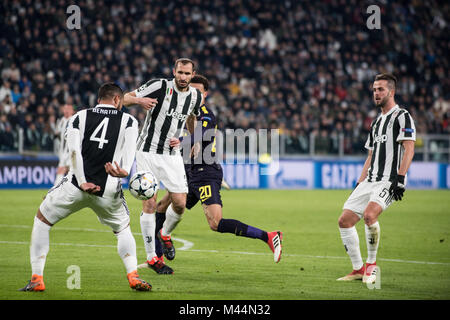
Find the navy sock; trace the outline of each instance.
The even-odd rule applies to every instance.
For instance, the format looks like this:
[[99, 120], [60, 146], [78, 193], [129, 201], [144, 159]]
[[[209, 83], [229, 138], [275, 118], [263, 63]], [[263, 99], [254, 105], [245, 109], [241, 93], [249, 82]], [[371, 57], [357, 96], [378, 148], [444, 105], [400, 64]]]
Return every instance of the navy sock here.
[[155, 235], [155, 251], [158, 257], [162, 257], [163, 255], [163, 251], [162, 246], [160, 242], [157, 237], [157, 235], [162, 227], [164, 223], [165, 219], [165, 213], [156, 212], [156, 216]]
[[219, 222], [217, 231], [223, 233], [234, 233], [235, 235], [240, 236], [257, 239], [267, 242], [268, 238], [267, 232], [251, 226], [245, 224], [237, 220], [231, 219], [221, 219]]

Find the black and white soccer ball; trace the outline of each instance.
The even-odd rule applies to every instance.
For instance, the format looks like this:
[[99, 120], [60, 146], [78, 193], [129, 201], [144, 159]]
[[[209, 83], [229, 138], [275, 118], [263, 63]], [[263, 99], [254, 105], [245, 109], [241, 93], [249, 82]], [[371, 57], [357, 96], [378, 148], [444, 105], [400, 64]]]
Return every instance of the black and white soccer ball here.
[[129, 182], [129, 190], [132, 195], [136, 198], [140, 200], [147, 200], [153, 197], [159, 189], [158, 182], [156, 178], [152, 172], [148, 171], [141, 171], [135, 173], [131, 178]]

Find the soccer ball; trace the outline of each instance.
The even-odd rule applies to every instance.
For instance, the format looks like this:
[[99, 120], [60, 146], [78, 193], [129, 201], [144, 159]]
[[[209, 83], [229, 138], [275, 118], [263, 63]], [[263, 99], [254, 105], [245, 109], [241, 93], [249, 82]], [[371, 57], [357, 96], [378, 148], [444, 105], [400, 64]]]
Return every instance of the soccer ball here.
[[143, 172], [145, 171], [141, 171], [135, 173], [131, 178], [129, 182], [129, 190], [132, 195], [136, 198], [140, 200], [147, 200], [153, 197], [159, 189], [157, 180], [153, 173], [149, 171]]

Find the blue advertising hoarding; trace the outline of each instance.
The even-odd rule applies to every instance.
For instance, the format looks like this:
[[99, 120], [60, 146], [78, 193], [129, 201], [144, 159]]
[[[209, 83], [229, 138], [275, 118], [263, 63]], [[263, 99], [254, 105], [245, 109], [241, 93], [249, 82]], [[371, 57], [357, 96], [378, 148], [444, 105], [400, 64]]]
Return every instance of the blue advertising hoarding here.
[[[348, 189], [353, 188], [362, 171], [364, 161], [356, 161], [328, 160], [324, 161], [302, 160], [283, 159], [269, 163], [226, 163], [222, 165], [225, 179], [232, 188], [237, 189]], [[58, 161], [56, 157], [36, 157], [14, 156], [0, 158], [0, 188], [5, 189], [28, 188], [51, 188], [56, 175], [56, 169]], [[450, 164], [445, 164], [433, 162], [413, 162], [408, 173], [407, 185], [408, 189], [450, 189]], [[128, 180], [123, 179], [125, 188]], [[135, 172], [134, 165], [131, 174]]]

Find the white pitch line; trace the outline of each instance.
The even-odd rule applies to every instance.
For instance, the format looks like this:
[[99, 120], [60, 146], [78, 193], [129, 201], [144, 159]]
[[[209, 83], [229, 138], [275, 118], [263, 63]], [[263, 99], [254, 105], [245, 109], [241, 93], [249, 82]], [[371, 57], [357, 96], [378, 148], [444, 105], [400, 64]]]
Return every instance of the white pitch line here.
[[[183, 246], [176, 250], [182, 251], [206, 253], [238, 254], [249, 255], [273, 255], [270, 253], [260, 253], [254, 252], [232, 251], [207, 250], [195, 249], [191, 249], [194, 245], [194, 243], [184, 239], [172, 237], [172, 239], [183, 243]], [[416, 264], [435, 265], [439, 265], [450, 266], [450, 263], [440, 262], [419, 261], [395, 259], [379, 258], [380, 261], [393, 262]], [[349, 259], [345, 256], [332, 256], [314, 255], [292, 254], [283, 253], [283, 256], [301, 257], [305, 258], [324, 259]], [[116, 245], [106, 245], [74, 243], [50, 243], [53, 245], [87, 247], [101, 247], [116, 248]], [[82, 228], [60, 227], [53, 227], [53, 229], [71, 231], [99, 232], [106, 233], [112, 232], [108, 230]], [[0, 224], [0, 227], [19, 228], [31, 229], [33, 227], [26, 225], [16, 225]], [[15, 241], [0, 241], [0, 243], [7, 244], [14, 244], [29, 245], [29, 242]], [[138, 267], [146, 267], [146, 263], [138, 266]], [[143, 235], [140, 233], [132, 233], [136, 235]]]
[[[87, 228], [83, 228], [63, 227], [56, 226], [51, 229], [70, 231], [92, 232], [108, 233], [112, 233], [112, 231], [110, 230], [95, 229]], [[176, 249], [178, 250], [188, 250], [193, 247], [193, 243], [187, 240], [179, 238], [173, 237], [171, 238], [174, 240], [180, 242], [184, 245], [183, 246], [179, 248]], [[31, 229], [32, 227], [33, 226], [25, 225], [16, 225], [0, 224], [0, 227], [13, 228], [27, 229]], [[133, 235], [143, 236], [141, 235], [143, 234], [139, 233], [133, 232]]]

